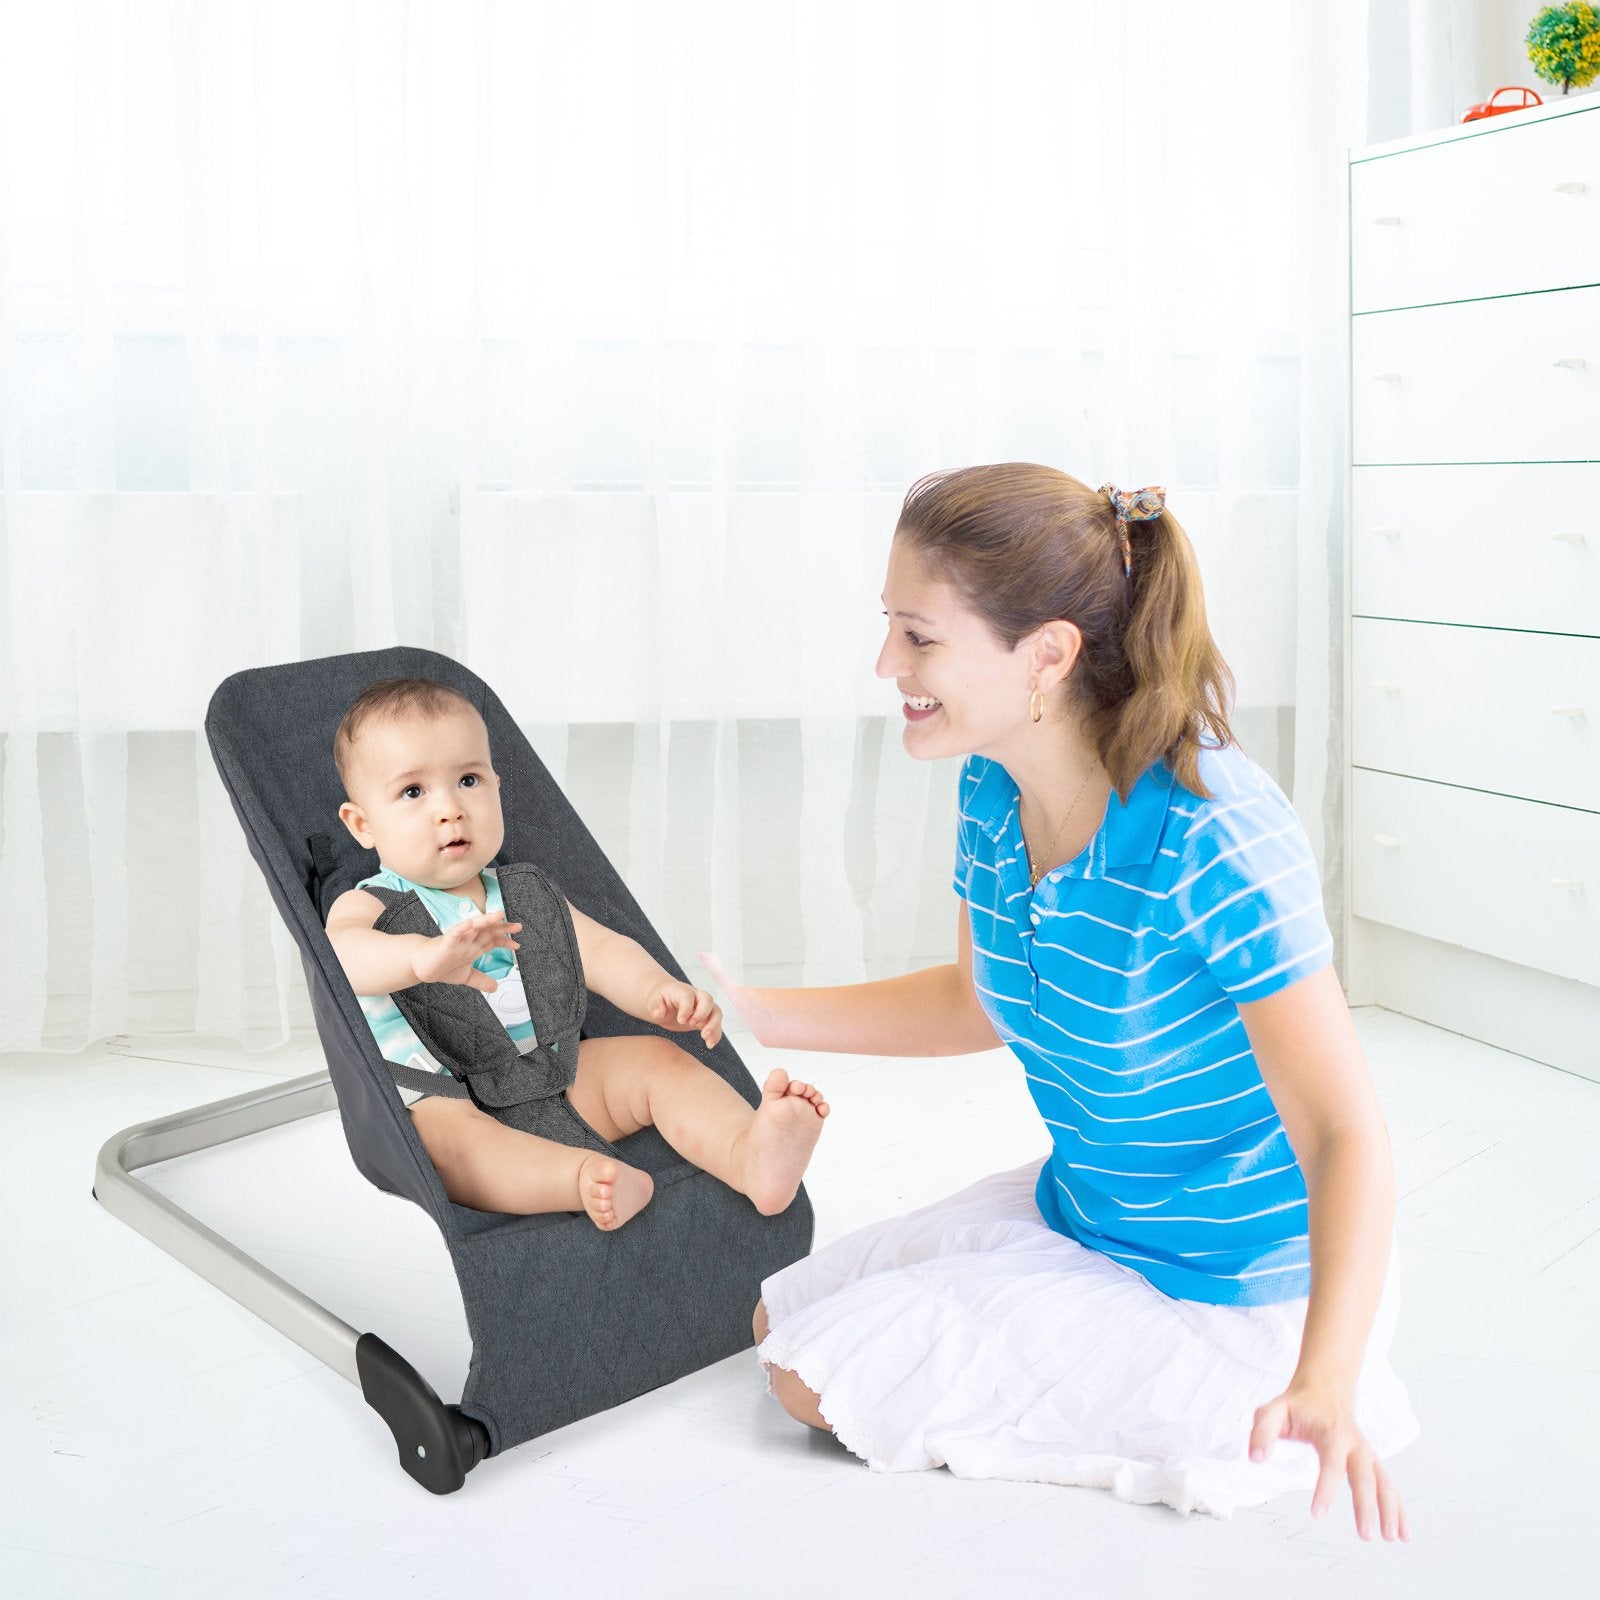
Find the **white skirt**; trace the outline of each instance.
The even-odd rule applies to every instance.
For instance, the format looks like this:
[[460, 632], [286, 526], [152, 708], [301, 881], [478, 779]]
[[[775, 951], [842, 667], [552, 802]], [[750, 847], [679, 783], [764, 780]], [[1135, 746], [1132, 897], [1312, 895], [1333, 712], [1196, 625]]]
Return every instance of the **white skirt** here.
[[[1040, 1160], [918, 1210], [858, 1230], [765, 1280], [762, 1290], [770, 1331], [757, 1352], [765, 1366], [792, 1369], [819, 1398], [819, 1409], [841, 1442], [878, 1472], [947, 1467], [955, 1474], [1108, 1488], [1125, 1501], [1202, 1511], [1221, 1518], [1290, 1490], [1314, 1487], [1319, 1463], [1311, 1445], [1281, 1439], [1263, 1464], [1247, 1459], [1255, 1410], [1285, 1390], [1298, 1360], [1307, 1299], [1256, 1307], [1217, 1306], [1168, 1297], [1137, 1273], [1047, 1228], [1033, 1200]], [[1420, 1432], [1405, 1391], [1387, 1361], [1400, 1299], [1394, 1248], [1358, 1383], [1355, 1424], [1380, 1459], [1400, 1449]]]

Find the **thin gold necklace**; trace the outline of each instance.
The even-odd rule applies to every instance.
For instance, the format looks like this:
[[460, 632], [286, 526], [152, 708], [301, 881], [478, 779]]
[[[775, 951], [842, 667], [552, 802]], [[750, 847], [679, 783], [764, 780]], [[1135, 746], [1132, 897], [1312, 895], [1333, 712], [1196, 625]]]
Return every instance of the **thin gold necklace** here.
[[[1094, 769], [1092, 765], [1083, 782], [1073, 798], [1048, 848], [1046, 859], [1054, 853], [1067, 823], [1093, 775]], [[1021, 810], [1019, 801], [1018, 817], [1030, 878], [1030, 887], [1036, 887], [1041, 875], [1034, 867], [1034, 858], [1021, 823]]]

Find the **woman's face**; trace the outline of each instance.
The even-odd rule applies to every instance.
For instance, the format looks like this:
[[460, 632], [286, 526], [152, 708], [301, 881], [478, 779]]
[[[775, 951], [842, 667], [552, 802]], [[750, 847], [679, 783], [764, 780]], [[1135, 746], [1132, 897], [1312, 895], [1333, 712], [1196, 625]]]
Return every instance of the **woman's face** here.
[[921, 761], [977, 753], [1001, 760], [1029, 721], [1030, 678], [1038, 676], [1034, 663], [1037, 635], [1027, 636], [1010, 652], [1001, 646], [981, 619], [963, 607], [953, 587], [929, 577], [918, 554], [899, 538], [892, 543], [883, 598], [889, 631], [876, 665], [877, 676], [894, 679], [903, 697], [903, 744], [908, 754]]

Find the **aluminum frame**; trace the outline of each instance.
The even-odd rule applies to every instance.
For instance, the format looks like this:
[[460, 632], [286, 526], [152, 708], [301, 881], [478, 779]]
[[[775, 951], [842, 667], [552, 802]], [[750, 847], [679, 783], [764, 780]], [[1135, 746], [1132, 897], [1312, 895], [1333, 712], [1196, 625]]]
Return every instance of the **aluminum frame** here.
[[356, 1356], [359, 1332], [133, 1174], [141, 1167], [213, 1147], [336, 1108], [336, 1099], [329, 1073], [322, 1071], [128, 1127], [108, 1138], [97, 1156], [94, 1196], [111, 1213], [358, 1387], [362, 1387]]
[[111, 1213], [356, 1386], [392, 1432], [402, 1470], [435, 1495], [459, 1490], [469, 1472], [490, 1453], [490, 1438], [483, 1423], [442, 1402], [424, 1378], [378, 1336], [356, 1330], [133, 1174], [137, 1168], [217, 1146], [337, 1108], [329, 1072], [322, 1071], [129, 1127], [107, 1139], [97, 1157], [94, 1196]]

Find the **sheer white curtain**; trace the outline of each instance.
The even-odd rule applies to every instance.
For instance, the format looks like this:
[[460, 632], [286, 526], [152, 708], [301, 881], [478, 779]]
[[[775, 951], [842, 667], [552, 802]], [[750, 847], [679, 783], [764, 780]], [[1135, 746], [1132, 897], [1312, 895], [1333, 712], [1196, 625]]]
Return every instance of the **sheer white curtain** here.
[[951, 958], [954, 763], [914, 764], [900, 750], [898, 696], [874, 677], [883, 566], [901, 493], [924, 470], [994, 459], [1040, 459], [1091, 481], [1162, 482], [1199, 549], [1215, 631], [1239, 678], [1238, 732], [1308, 816], [1336, 894], [1343, 380], [1343, 149], [1363, 140], [1366, 5], [1015, 3], [649, 0], [621, 4], [80, 3], [57, 11], [0, 2], [0, 532], [4, 538], [3, 1047], [71, 1049], [108, 1034], [175, 1028], [268, 1045], [309, 1020], [298, 964], [210, 765], [201, 720], [215, 684], [237, 668], [405, 641], [453, 653], [495, 685], [680, 957], [709, 946], [757, 981], [844, 982]]

